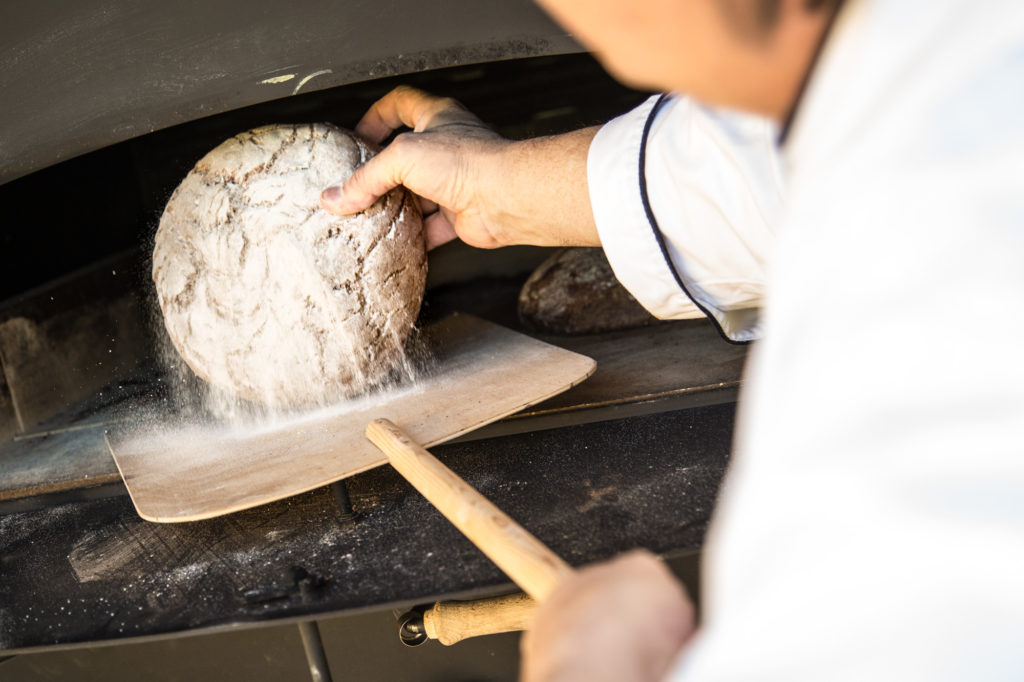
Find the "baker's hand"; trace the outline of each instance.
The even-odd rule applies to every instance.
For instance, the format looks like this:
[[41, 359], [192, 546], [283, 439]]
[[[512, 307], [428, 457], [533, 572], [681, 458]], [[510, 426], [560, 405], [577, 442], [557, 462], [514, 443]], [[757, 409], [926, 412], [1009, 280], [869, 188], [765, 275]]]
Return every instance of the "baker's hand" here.
[[522, 639], [522, 682], [599, 682], [606, 680], [620, 682], [661, 681], [672, 662], [695, 630], [694, 608], [684, 590], [661, 561], [648, 552], [635, 551], [608, 562], [585, 568], [570, 580], [559, 586], [537, 610], [533, 623]]
[[508, 144], [456, 101], [432, 96], [410, 87], [398, 87], [374, 104], [356, 126], [355, 133], [379, 145], [396, 130], [404, 126], [413, 129], [397, 136], [391, 144], [357, 170], [343, 186], [331, 186], [322, 193], [321, 202], [324, 208], [333, 213], [348, 214], [363, 210], [396, 186], [403, 185], [421, 197], [426, 218], [425, 226], [428, 249], [458, 237], [475, 246], [494, 247], [502, 245], [500, 232], [489, 222], [485, 196], [480, 196], [477, 180], [488, 159]]
[[402, 126], [412, 129], [396, 136], [393, 142], [362, 166], [341, 186], [328, 187], [321, 195], [322, 207], [341, 216], [364, 210], [391, 189], [401, 184], [420, 197], [424, 210], [428, 249], [458, 237], [472, 246], [491, 248], [512, 244], [563, 245], [598, 245], [586, 187], [586, 153], [595, 129], [516, 143], [500, 137], [454, 99], [435, 97], [409, 87], [398, 87], [373, 105], [354, 129], [359, 135], [378, 144]]

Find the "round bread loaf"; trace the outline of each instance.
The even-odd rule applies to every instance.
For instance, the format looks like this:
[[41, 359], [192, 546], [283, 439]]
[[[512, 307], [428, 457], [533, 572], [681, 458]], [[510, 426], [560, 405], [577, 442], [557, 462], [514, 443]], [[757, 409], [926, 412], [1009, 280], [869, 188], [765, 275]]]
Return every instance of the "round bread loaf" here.
[[198, 376], [236, 396], [281, 408], [317, 406], [360, 393], [382, 381], [404, 357], [404, 344], [413, 327], [422, 299], [426, 273], [426, 257], [420, 210], [411, 196], [399, 187], [362, 213], [347, 217], [333, 216], [318, 206], [322, 188], [345, 179], [374, 152], [352, 133], [328, 124], [270, 125], [243, 133], [224, 142], [201, 159], [173, 193], [159, 222], [153, 257], [153, 276], [168, 335], [180, 355]]
[[570, 335], [595, 333], [644, 326], [659, 322], [618, 282], [602, 248], [586, 247], [560, 249], [537, 267], [522, 287], [518, 301], [519, 318], [527, 327], [542, 332]]

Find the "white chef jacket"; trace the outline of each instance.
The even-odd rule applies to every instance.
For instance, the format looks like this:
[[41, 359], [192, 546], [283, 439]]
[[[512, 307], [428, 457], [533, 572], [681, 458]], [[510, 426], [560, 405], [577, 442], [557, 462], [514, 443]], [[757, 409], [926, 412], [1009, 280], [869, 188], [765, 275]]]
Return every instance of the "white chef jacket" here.
[[[654, 100], [601, 129], [589, 153], [588, 177], [597, 226], [616, 274], [642, 304], [661, 317], [686, 317], [703, 307], [732, 339], [763, 338], [754, 345], [741, 398], [735, 451], [706, 547], [704, 625], [669, 677], [673, 680], [951, 680], [1024, 680], [1024, 4], [1018, 0], [847, 0], [808, 83], [782, 156], [786, 188], [781, 190], [778, 163], [767, 148], [771, 127], [748, 117], [713, 112], [681, 97], [663, 104], [652, 119]], [[639, 189], [641, 144], [645, 150], [647, 189]]]

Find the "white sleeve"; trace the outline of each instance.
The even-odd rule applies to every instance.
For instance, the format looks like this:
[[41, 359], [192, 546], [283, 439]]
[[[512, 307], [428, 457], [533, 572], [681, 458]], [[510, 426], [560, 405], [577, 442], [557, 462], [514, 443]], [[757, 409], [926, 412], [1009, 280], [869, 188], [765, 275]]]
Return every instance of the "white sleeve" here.
[[747, 114], [711, 110], [686, 97], [654, 96], [641, 106], [603, 126], [591, 144], [588, 157], [588, 182], [592, 208], [602, 244], [617, 278], [648, 311], [661, 318], [689, 318], [707, 314], [730, 340], [747, 341], [758, 337], [758, 308], [763, 294], [764, 266], [781, 203], [782, 186], [775, 127], [768, 120]]

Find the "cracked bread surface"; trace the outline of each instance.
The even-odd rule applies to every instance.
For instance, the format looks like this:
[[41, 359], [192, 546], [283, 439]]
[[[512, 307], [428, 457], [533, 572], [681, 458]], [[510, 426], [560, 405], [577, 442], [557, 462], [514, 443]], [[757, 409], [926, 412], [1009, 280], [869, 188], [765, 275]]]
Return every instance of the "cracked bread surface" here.
[[398, 187], [362, 213], [340, 218], [319, 208], [319, 195], [324, 187], [344, 180], [375, 152], [352, 133], [329, 124], [269, 125], [239, 134], [216, 147], [197, 163], [168, 200], [156, 234], [153, 257], [153, 277], [167, 332], [178, 353], [198, 376], [230, 394], [274, 407], [294, 408], [324, 405], [365, 391], [383, 381], [404, 359], [404, 347], [422, 302], [426, 273], [426, 257], [420, 210], [409, 192]]

